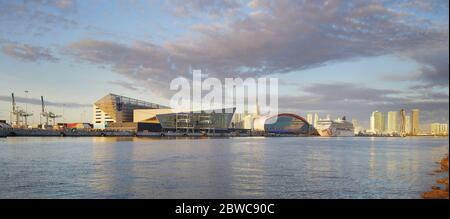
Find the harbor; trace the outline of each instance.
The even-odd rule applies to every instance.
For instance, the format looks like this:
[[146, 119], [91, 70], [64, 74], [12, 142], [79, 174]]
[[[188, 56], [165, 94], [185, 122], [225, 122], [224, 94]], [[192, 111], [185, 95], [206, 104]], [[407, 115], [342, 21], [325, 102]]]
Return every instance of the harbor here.
[[428, 191], [445, 172], [434, 175], [433, 171], [440, 166], [437, 162], [448, 152], [448, 137], [369, 138], [351, 137], [339, 138], [243, 137], [221, 138], [151, 138], [129, 137], [9, 137], [0, 139], [0, 159], [3, 163], [0, 167], [0, 197], [5, 198], [177, 198], [277, 198], [285, 199], [298, 198], [342, 199], [379, 198], [394, 199], [399, 198], [420, 199], [422, 193]]
[[[324, 118], [319, 118], [318, 114], [313, 115], [309, 113], [304, 117], [296, 113], [283, 112], [273, 115], [264, 115], [260, 113], [259, 105], [256, 105], [253, 113], [247, 111], [243, 113], [237, 111], [236, 107], [227, 108], [188, 110], [173, 109], [167, 106], [110, 93], [96, 101], [92, 106], [92, 122], [59, 122], [65, 118], [49, 110], [43, 96], [40, 97], [40, 105], [39, 124], [30, 124], [29, 120], [34, 114], [27, 111], [27, 105], [20, 107], [16, 101], [15, 94], [11, 93], [11, 100], [12, 109], [10, 113], [10, 123], [0, 119], [0, 137], [36, 136], [101, 137], [131, 136], [140, 137], [232, 137], [236, 136], [247, 137], [261, 136], [272, 137], [312, 137], [316, 136], [329, 137], [395, 137], [418, 136], [448, 136], [448, 124], [432, 124], [432, 132], [419, 132], [419, 109], [412, 110], [414, 123], [411, 123], [409, 117], [404, 109], [388, 112], [388, 124], [384, 123], [384, 115], [377, 111], [373, 113], [370, 119], [370, 131], [363, 130], [356, 120], [348, 121], [345, 115], [332, 120], [329, 114]], [[400, 114], [400, 119], [396, 116]]]

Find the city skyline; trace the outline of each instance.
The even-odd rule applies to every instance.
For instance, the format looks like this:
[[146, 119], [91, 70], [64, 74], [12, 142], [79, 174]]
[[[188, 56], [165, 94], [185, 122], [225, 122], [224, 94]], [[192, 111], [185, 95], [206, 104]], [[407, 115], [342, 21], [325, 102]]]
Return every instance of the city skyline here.
[[[108, 93], [116, 93], [156, 103], [167, 104], [167, 99], [170, 95], [168, 82], [178, 76], [188, 77], [190, 67], [204, 70], [208, 74], [222, 79], [229, 76], [250, 77], [263, 76], [280, 78], [279, 111], [296, 113], [304, 116], [318, 112], [322, 116], [330, 113], [333, 118], [345, 116], [349, 119], [357, 119], [361, 126], [368, 127], [370, 123], [368, 118], [375, 109], [385, 113], [402, 109], [420, 109], [420, 123], [428, 129], [430, 123], [448, 123], [448, 1], [419, 1], [415, 4], [407, 4], [402, 1], [367, 1], [356, 4], [320, 1], [300, 3], [296, 1], [266, 1], [262, 0], [244, 1], [130, 1], [112, 2], [100, 1], [92, 2], [64, 0], [43, 1], [1, 1], [0, 24], [2, 28], [0, 42], [0, 119], [9, 119], [11, 92], [15, 93], [19, 105], [24, 108], [27, 101], [29, 111], [35, 114], [29, 122], [39, 123], [40, 95], [45, 97], [49, 110], [63, 115], [66, 122], [90, 121], [92, 102]], [[29, 91], [29, 99], [25, 99], [25, 90]], [[346, 31], [350, 26], [354, 32]], [[371, 31], [375, 25], [378, 31]]]

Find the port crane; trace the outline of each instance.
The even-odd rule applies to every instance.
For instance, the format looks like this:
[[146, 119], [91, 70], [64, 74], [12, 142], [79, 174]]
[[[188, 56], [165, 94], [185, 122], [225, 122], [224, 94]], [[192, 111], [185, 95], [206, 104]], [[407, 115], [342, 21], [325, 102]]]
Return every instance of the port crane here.
[[[52, 121], [53, 125], [54, 126], [55, 126], [56, 120], [56, 118], [60, 118], [62, 116], [60, 115], [56, 115], [55, 113], [51, 112], [47, 112], [45, 109], [45, 105], [44, 100], [42, 95], [41, 97], [41, 105], [42, 109], [41, 114], [41, 122], [42, 128], [46, 128], [49, 124], [50, 120]], [[42, 124], [42, 117], [46, 118], [45, 119], [45, 124]]]
[[34, 114], [27, 113], [27, 112], [20, 109], [19, 108], [16, 103], [14, 93], [12, 93], [12, 108], [10, 121], [11, 121], [13, 127], [28, 126], [27, 122], [27, 118], [33, 115]]

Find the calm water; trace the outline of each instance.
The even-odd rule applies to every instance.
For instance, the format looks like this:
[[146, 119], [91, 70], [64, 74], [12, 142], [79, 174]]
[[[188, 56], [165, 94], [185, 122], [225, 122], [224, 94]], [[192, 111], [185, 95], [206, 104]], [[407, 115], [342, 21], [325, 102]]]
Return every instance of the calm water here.
[[449, 138], [292, 138], [243, 138], [221, 139], [180, 139], [176, 140], [140, 138], [57, 138], [30, 137], [0, 139], [0, 198], [420, 198], [420, 193], [429, 189], [437, 177], [433, 171], [439, 167], [437, 163], [449, 149]]

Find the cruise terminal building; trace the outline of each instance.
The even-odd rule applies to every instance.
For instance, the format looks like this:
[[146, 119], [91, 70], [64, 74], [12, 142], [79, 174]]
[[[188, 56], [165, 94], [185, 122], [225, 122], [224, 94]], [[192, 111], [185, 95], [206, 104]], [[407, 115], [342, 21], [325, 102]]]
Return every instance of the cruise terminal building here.
[[250, 116], [248, 115], [235, 114], [235, 108], [229, 108], [209, 110], [184, 110], [172, 109], [166, 106], [135, 99], [114, 94], [108, 94], [93, 104], [93, 128], [103, 130], [131, 131], [138, 132], [154, 132], [167, 133], [171, 132], [180, 133], [220, 133], [239, 132], [239, 133], [251, 131], [263, 132], [274, 135], [282, 134], [299, 135], [308, 135], [311, 127], [307, 121], [298, 115], [285, 113], [270, 117], [255, 115]]
[[178, 110], [172, 109], [166, 106], [139, 100], [114, 94], [108, 94], [93, 104], [93, 128], [98, 129], [143, 132], [160, 132], [211, 133], [219, 133], [228, 132], [232, 122], [235, 108], [217, 109], [209, 111], [200, 110], [198, 111]]

